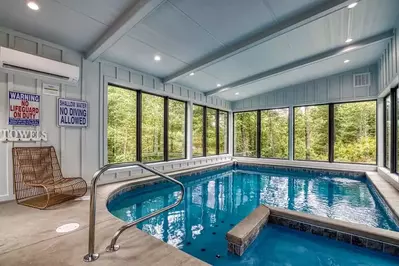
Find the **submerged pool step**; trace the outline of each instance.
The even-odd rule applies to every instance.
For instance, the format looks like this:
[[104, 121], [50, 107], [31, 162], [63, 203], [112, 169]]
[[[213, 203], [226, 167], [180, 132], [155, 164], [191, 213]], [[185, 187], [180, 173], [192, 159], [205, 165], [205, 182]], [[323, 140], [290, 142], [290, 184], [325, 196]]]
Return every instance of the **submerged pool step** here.
[[230, 252], [241, 257], [253, 242], [267, 223], [269, 218], [270, 213], [270, 209], [264, 205], [260, 205], [244, 219], [226, 234], [226, 238], [228, 242], [228, 251]]

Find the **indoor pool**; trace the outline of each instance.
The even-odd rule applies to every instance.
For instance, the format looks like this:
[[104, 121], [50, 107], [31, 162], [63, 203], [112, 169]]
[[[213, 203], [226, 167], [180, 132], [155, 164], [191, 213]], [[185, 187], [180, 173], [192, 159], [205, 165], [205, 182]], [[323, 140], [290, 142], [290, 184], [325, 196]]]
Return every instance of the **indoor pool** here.
[[[250, 166], [234, 166], [181, 178], [186, 188], [186, 193], [183, 203], [171, 210], [137, 226], [146, 232], [211, 264], [227, 264], [247, 262], [245, 264], [256, 265], [264, 263], [260, 253], [253, 257], [247, 254], [257, 254], [257, 246], [263, 246], [270, 249], [272, 244], [259, 241], [240, 259], [227, 255], [227, 242], [224, 237], [226, 233], [260, 204], [264, 204], [299, 211], [354, 223], [358, 223], [385, 229], [399, 231], [397, 222], [372, 185], [363, 177], [349, 177], [349, 175], [327, 174], [320, 172], [290, 171], [274, 170], [266, 168], [257, 168]], [[167, 182], [140, 188], [120, 194], [108, 203], [108, 209], [114, 215], [125, 221], [131, 221], [174, 202], [179, 192], [177, 187]], [[313, 250], [314, 241], [325, 241], [337, 246], [338, 251], [332, 250], [323, 256], [316, 254], [311, 255], [317, 260], [327, 260], [322, 265], [359, 265], [357, 264], [327, 263], [338, 259], [342, 252], [354, 252], [359, 255], [359, 261], [366, 261], [371, 252], [367, 250], [350, 251], [349, 245], [324, 239], [314, 240], [305, 234], [300, 235], [309, 240], [308, 246], [290, 243], [286, 232], [273, 226], [261, 233], [265, 238], [280, 239], [287, 245], [287, 249], [296, 249], [297, 253], [302, 251]], [[290, 263], [281, 261], [280, 253], [267, 258], [272, 263], [290, 265]], [[376, 259], [387, 260], [385, 256], [381, 257], [377, 256]], [[360, 265], [386, 265], [384, 264], [366, 264]], [[278, 248], [273, 246], [273, 253]]]

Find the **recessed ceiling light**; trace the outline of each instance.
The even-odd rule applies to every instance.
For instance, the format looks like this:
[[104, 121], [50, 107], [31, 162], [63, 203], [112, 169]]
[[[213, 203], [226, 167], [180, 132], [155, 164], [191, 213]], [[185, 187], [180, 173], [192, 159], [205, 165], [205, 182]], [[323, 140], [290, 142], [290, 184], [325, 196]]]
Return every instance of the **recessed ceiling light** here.
[[221, 87], [221, 84], [217, 84], [217, 87]]
[[239, 92], [236, 92], [235, 95], [239, 95]]
[[194, 72], [192, 72], [188, 75], [191, 76], [195, 75], [194, 74]]
[[358, 3], [356, 2], [349, 4], [348, 7], [350, 9], [354, 8]]
[[349, 43], [353, 41], [351, 38], [349, 38], [344, 42]]
[[68, 223], [70, 224], [65, 224], [57, 228], [56, 231], [58, 233], [65, 233], [73, 231], [79, 228], [79, 224], [77, 223]]
[[160, 61], [161, 59], [162, 58], [158, 55], [155, 55], [154, 58], [155, 61]]
[[27, 6], [31, 9], [36, 11], [40, 9], [39, 5], [34, 1], [28, 1], [27, 4]]
[[347, 59], [347, 60], [344, 61], [345, 64], [350, 62], [351, 61]]

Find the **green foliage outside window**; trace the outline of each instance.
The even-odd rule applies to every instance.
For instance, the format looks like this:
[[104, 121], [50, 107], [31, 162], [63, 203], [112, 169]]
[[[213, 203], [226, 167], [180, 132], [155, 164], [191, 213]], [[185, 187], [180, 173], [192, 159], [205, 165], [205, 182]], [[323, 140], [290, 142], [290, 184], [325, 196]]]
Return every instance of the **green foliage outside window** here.
[[208, 108], [206, 109], [207, 121], [206, 119], [207, 124], [206, 135], [207, 133], [206, 144], [206, 148], [207, 156], [210, 155], [216, 155], [216, 116], [217, 110], [215, 109]]
[[288, 107], [284, 109], [280, 109], [268, 110], [261, 111], [261, 157], [268, 158], [281, 158], [288, 159], [288, 142], [289, 138], [288, 133], [289, 112]]
[[169, 99], [168, 104], [169, 104], [168, 109], [169, 114], [168, 121], [168, 156], [169, 160], [180, 159], [185, 158], [185, 110], [186, 106], [185, 102], [178, 101]]
[[334, 105], [335, 132], [334, 161], [339, 162], [364, 163], [376, 164], [376, 101], [368, 101], [366, 102], [361, 102], [338, 104]]
[[242, 156], [255, 157], [257, 154], [257, 112], [256, 111], [252, 112], [243, 112], [234, 114], [234, 150], [234, 156]]
[[143, 162], [149, 162], [160, 161], [164, 160], [164, 117], [164, 98], [162, 97], [152, 95], [143, 93], [142, 96], [142, 158]]
[[193, 151], [193, 155], [194, 157], [203, 156], [203, 144], [204, 146], [203, 134], [204, 130], [203, 125], [203, 106], [193, 105], [193, 121], [192, 140], [193, 144], [192, 145]]
[[136, 160], [136, 140], [137, 104], [137, 93], [132, 90], [118, 88], [113, 86], [108, 86], [108, 125], [107, 129], [108, 143], [108, 163], [128, 162]]
[[294, 135], [295, 144], [294, 158], [298, 160], [313, 160], [326, 161], [328, 160], [329, 128], [329, 105], [319, 105], [317, 106], [312, 106], [294, 107], [294, 114], [295, 126]]
[[223, 111], [219, 111], [219, 152], [220, 154], [224, 154], [228, 153], [228, 113]]

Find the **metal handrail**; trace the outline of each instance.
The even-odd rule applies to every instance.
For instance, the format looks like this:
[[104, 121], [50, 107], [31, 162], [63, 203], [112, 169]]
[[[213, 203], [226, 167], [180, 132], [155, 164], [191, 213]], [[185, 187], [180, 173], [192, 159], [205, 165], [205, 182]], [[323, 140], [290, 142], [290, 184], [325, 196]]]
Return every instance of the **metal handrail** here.
[[177, 201], [173, 204], [167, 206], [161, 209], [151, 213], [125, 225], [118, 229], [118, 230], [113, 237], [110, 244], [106, 250], [110, 252], [118, 250], [120, 246], [115, 244], [121, 234], [127, 229], [141, 222], [151, 218], [159, 214], [175, 207], [181, 203], [184, 197], [185, 189], [183, 184], [175, 179], [160, 172], [151, 167], [139, 162], [129, 162], [127, 163], [122, 163], [108, 164], [99, 169], [93, 176], [91, 182], [90, 205], [89, 232], [88, 254], [84, 256], [84, 262], [91, 262], [96, 260], [100, 257], [98, 253], [94, 253], [95, 239], [95, 230], [96, 208], [96, 199], [97, 183], [101, 175], [105, 172], [111, 169], [129, 167], [134, 166], [138, 166], [144, 169], [168, 180], [179, 185], [181, 189], [181, 193]]

